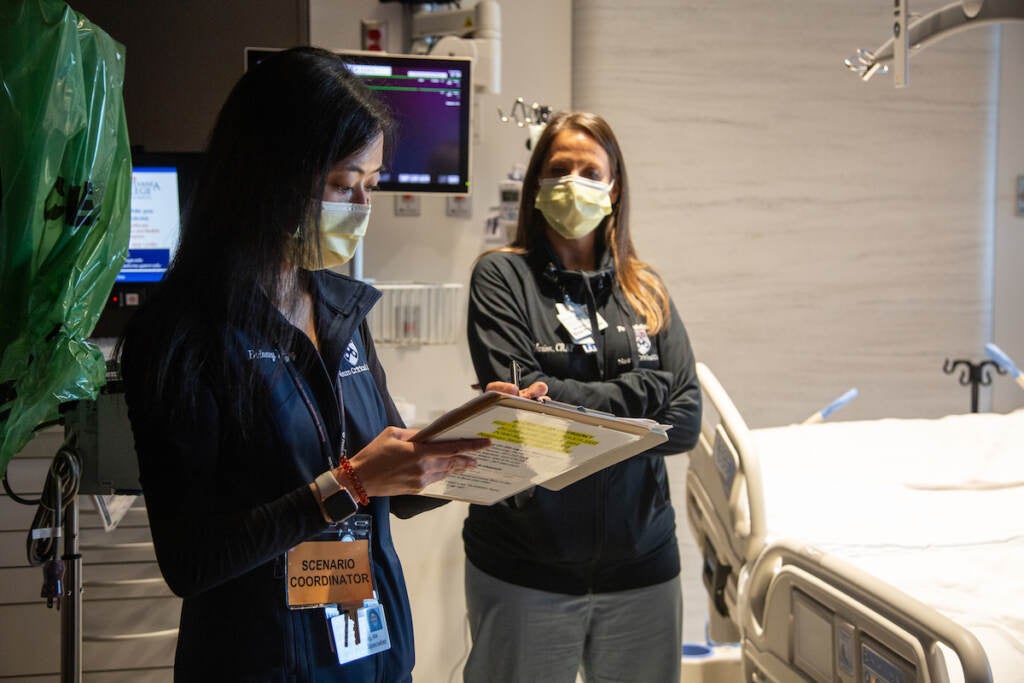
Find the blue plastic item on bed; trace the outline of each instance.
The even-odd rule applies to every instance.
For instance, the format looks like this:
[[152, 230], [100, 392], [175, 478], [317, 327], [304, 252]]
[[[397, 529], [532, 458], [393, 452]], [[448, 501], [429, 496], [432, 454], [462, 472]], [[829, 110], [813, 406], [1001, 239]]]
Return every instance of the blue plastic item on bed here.
[[1022, 374], [1021, 370], [1017, 367], [1011, 358], [1001, 349], [993, 343], [986, 343], [985, 348], [986, 354], [1004, 370], [1008, 372], [1014, 379], [1020, 378]]
[[825, 408], [821, 412], [823, 418], [827, 418], [834, 412], [847, 404], [859, 396], [858, 388], [852, 388], [844, 393]]

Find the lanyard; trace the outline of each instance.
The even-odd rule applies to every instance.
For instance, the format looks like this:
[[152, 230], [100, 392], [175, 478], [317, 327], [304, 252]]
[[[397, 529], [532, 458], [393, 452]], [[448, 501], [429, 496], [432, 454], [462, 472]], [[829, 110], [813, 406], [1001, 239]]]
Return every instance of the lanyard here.
[[[316, 427], [321, 444], [328, 454], [328, 465], [333, 469], [340, 463], [334, 461], [325, 425], [324, 425], [317, 407], [313, 402], [306, 389], [304, 380], [297, 368], [293, 368], [293, 377], [302, 399], [313, 420]], [[342, 386], [340, 373], [336, 376], [334, 384], [338, 401], [341, 430], [340, 441], [338, 452], [339, 460], [346, 457], [346, 424]], [[327, 370], [322, 358], [317, 352], [317, 357], [320, 362], [320, 366], [326, 374]], [[291, 365], [285, 356], [281, 354], [282, 360]]]

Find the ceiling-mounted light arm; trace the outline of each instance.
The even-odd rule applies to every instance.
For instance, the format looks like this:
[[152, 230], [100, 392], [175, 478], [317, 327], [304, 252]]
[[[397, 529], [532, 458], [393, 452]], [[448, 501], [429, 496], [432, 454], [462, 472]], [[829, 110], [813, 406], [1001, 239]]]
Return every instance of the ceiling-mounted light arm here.
[[501, 80], [501, 19], [500, 8], [496, 0], [477, 0], [476, 4], [468, 8], [435, 7], [436, 3], [423, 2], [410, 16], [411, 52], [445, 56], [471, 57], [474, 61], [472, 76], [475, 91], [496, 94], [500, 92]]
[[[909, 44], [909, 56], [947, 37], [968, 29], [1006, 21], [1024, 21], [1024, 0], [963, 0], [952, 3], [917, 18], [910, 23], [906, 38]], [[845, 65], [866, 81], [877, 73], [886, 73], [898, 55], [900, 36], [892, 36], [873, 51], [859, 49], [855, 55], [845, 60]]]

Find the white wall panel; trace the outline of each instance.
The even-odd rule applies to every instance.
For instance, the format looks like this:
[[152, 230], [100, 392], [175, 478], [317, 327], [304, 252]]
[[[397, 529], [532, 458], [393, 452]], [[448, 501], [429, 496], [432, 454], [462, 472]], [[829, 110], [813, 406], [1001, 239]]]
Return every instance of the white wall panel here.
[[[1017, 178], [1024, 175], [1024, 90], [1021, 86], [1024, 81], [1024, 23], [1006, 23], [1000, 27], [999, 96], [998, 134], [996, 140], [997, 163], [994, 176], [994, 204], [995, 242], [993, 287], [994, 307], [992, 340], [1013, 357], [1018, 365], [1024, 363], [1024, 271], [1021, 264], [1024, 259], [1024, 216], [1016, 213]], [[1003, 412], [1024, 405], [1024, 391], [1007, 377], [996, 377], [993, 386], [993, 409]]]
[[666, 279], [701, 357], [723, 379], [753, 427], [800, 420], [855, 385], [862, 396], [836, 417], [933, 416], [969, 410], [969, 392], [941, 370], [945, 357], [982, 359], [992, 303], [985, 288], [992, 237], [985, 189], [990, 159], [994, 28], [975, 29], [948, 39], [913, 57], [908, 88], [896, 89], [887, 75], [863, 84], [841, 64], [857, 47], [876, 48], [891, 25], [891, 2], [822, 1], [736, 2], [646, 0], [628, 4], [606, 0], [585, 0], [574, 3], [574, 106], [603, 113], [619, 134], [631, 172], [635, 238], [641, 256], [654, 264]]

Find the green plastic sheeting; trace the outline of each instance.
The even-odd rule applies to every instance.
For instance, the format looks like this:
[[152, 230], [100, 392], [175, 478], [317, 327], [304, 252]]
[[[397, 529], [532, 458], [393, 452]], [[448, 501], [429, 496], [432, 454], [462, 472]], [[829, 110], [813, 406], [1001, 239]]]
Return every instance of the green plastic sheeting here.
[[56, 418], [61, 402], [95, 398], [105, 381], [105, 360], [99, 348], [87, 341], [102, 311], [128, 248], [130, 209], [131, 159], [122, 96], [125, 48], [64, 3], [52, 0], [1, 0], [0, 5], [0, 355], [0, 476], [4, 475], [10, 460], [32, 437], [34, 428]]

